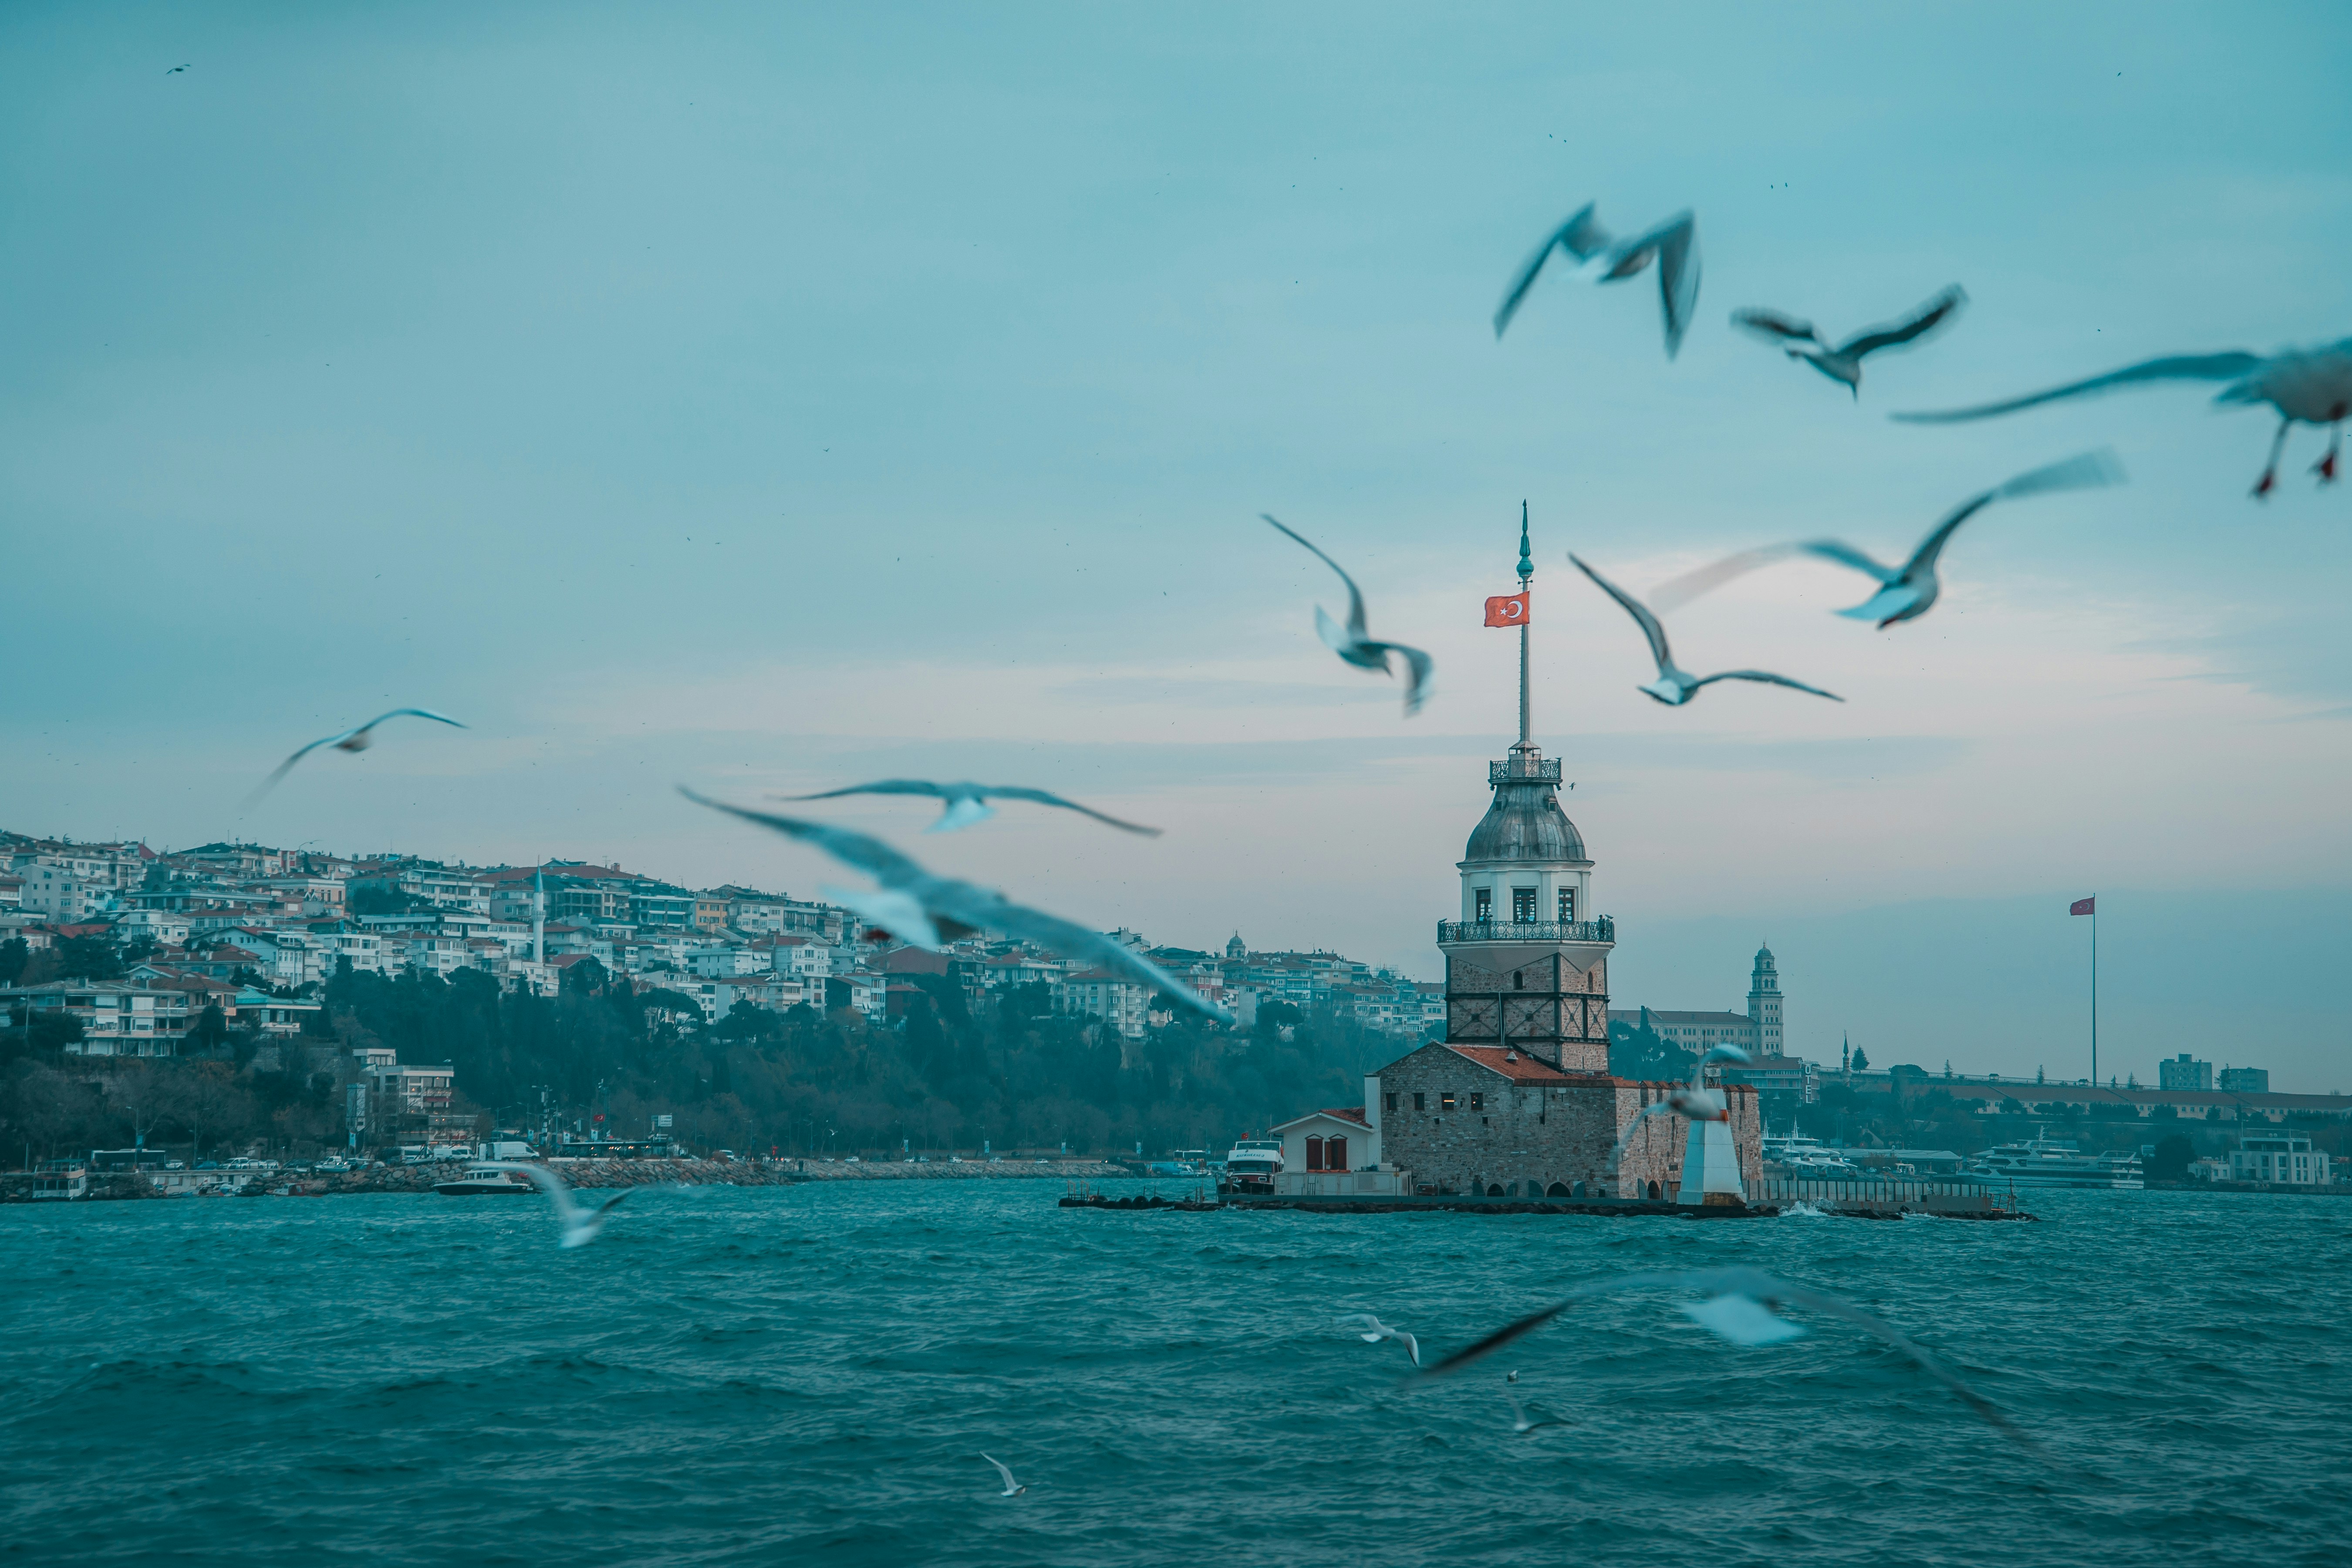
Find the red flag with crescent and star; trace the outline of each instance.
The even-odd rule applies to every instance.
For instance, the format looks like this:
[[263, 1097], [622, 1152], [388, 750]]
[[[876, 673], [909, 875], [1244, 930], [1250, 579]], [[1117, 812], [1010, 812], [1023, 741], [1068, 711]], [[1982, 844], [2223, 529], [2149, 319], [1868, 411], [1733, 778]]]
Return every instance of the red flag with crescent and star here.
[[1485, 603], [1485, 626], [1491, 627], [1521, 626], [1528, 623], [1531, 590], [1524, 590], [1515, 595], [1488, 597]]
[[2095, 897], [2076, 900], [2070, 906], [2070, 916], [2091, 915], [2095, 913]]

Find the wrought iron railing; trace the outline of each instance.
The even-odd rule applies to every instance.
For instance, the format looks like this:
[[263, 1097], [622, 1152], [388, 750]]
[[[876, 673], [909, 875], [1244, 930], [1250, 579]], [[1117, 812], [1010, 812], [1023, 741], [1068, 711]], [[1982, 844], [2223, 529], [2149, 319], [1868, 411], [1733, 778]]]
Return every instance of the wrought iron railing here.
[[1439, 921], [1437, 941], [1441, 943], [1483, 942], [1614, 942], [1613, 918], [1603, 916], [1589, 921]]
[[1489, 786], [1508, 782], [1538, 782], [1557, 784], [1562, 781], [1562, 763], [1560, 759], [1537, 759], [1530, 764], [1520, 759], [1489, 762]]

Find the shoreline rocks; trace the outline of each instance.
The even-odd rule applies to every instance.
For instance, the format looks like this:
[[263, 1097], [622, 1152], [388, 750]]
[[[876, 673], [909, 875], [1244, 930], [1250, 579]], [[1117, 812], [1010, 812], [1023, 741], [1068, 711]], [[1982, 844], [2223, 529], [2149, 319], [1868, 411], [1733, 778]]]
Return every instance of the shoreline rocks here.
[[[835, 1181], [1104, 1179], [1133, 1174], [1117, 1163], [1086, 1160], [1035, 1162], [851, 1162], [797, 1158], [746, 1160], [559, 1158], [545, 1162], [575, 1188], [602, 1189], [660, 1185], [778, 1186]], [[337, 1173], [286, 1172], [257, 1174], [238, 1191], [212, 1196], [319, 1196], [359, 1193], [430, 1193], [436, 1183], [451, 1179], [462, 1167], [447, 1163], [436, 1165], [389, 1166]], [[84, 1201], [158, 1198], [169, 1195], [142, 1175], [93, 1175]], [[0, 1175], [0, 1202], [40, 1202], [31, 1196], [33, 1175]]]

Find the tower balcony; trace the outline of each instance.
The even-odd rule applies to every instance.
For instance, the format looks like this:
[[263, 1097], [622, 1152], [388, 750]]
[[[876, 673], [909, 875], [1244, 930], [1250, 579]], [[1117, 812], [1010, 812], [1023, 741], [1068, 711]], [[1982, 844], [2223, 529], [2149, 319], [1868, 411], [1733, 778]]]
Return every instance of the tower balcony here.
[[1562, 782], [1562, 762], [1559, 759], [1546, 759], [1516, 750], [1507, 760], [1489, 762], [1489, 786], [1514, 782], [1547, 783], [1556, 785]]
[[1439, 921], [1437, 941], [1441, 945], [1486, 942], [1515, 943], [1552, 942], [1614, 943], [1613, 918], [1603, 916], [1589, 921]]

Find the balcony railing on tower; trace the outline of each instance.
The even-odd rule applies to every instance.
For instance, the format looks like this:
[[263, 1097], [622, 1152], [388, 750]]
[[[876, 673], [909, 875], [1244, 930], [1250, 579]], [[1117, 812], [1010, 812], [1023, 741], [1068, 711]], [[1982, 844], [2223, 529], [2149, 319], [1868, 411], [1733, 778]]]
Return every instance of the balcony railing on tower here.
[[1546, 759], [1515, 752], [1509, 759], [1489, 763], [1489, 786], [1509, 782], [1535, 782], [1557, 784], [1562, 781], [1562, 762], [1559, 759]]
[[1549, 942], [1614, 943], [1613, 918], [1603, 916], [1590, 921], [1439, 921], [1437, 942], [1444, 943], [1486, 942]]

